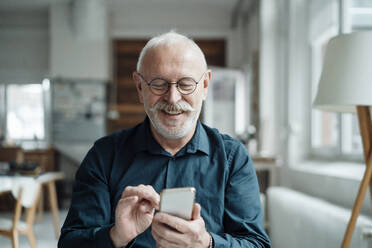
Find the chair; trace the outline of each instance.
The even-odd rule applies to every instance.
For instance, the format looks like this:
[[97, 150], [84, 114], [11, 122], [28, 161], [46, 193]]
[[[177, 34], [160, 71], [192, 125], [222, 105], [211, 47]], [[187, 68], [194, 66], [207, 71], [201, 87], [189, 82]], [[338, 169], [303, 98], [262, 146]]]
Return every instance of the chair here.
[[[0, 219], [0, 234], [8, 237], [11, 239], [13, 248], [19, 248], [19, 234], [24, 234], [28, 236], [29, 241], [31, 248], [36, 248], [36, 244], [33, 229], [33, 225], [35, 217], [35, 213], [41, 188], [40, 184], [31, 178], [30, 179], [22, 182], [16, 182], [12, 189], [12, 193], [16, 200], [16, 205], [14, 210], [13, 219]], [[21, 221], [22, 207], [26, 208], [25, 209], [25, 221]]]

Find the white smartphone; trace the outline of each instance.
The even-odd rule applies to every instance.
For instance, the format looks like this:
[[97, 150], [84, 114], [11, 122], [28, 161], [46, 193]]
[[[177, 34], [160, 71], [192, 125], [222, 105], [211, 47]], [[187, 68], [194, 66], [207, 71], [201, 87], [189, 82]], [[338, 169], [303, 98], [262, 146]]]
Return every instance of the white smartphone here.
[[164, 212], [172, 215], [180, 217], [187, 220], [190, 220], [192, 216], [192, 212], [195, 200], [196, 189], [192, 187], [184, 187], [182, 188], [177, 188], [163, 189], [160, 195], [160, 212]]

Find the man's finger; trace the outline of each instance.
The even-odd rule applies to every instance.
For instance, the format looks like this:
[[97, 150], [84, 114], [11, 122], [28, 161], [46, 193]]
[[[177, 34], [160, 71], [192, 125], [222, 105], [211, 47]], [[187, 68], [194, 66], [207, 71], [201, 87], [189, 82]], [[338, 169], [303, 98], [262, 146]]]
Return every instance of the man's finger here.
[[152, 233], [158, 237], [161, 237], [167, 240], [167, 241], [175, 243], [180, 240], [183, 239], [183, 234], [174, 229], [168, 225], [160, 222], [153, 221], [152, 226]]
[[132, 205], [136, 204], [139, 198], [137, 197], [139, 196], [130, 196], [120, 199], [120, 202], [122, 202], [126, 204], [127, 205]]
[[[180, 237], [174, 238], [172, 234], [175, 234], [179, 236], [182, 234], [177, 233], [173, 230], [171, 230], [167, 227], [162, 224], [158, 223], [157, 225], [153, 224], [152, 227], [152, 235], [155, 240], [156, 240], [158, 247], [168, 247], [166, 248], [174, 247], [178, 247], [176, 241], [180, 241]], [[164, 233], [164, 230], [168, 230], [170, 231], [168, 231]]]
[[123, 198], [119, 200], [118, 205], [122, 205], [126, 206], [123, 211], [123, 214], [129, 214], [130, 210], [131, 212], [131, 207], [135, 207], [134, 206], [138, 201], [138, 196], [128, 196], [130, 197]]
[[139, 186], [134, 187], [130, 186], [126, 187], [123, 192], [121, 197], [124, 198], [126, 197], [135, 195], [139, 197], [139, 199], [145, 199], [149, 201], [155, 208], [158, 208], [159, 206], [160, 197], [158, 193], [152, 188], [152, 186], [139, 185]]
[[195, 203], [193, 207], [192, 216], [193, 217], [190, 219], [195, 220], [199, 218], [200, 218], [201, 214], [201, 206], [197, 203]]
[[165, 213], [159, 212], [154, 216], [154, 217], [153, 221], [162, 223], [167, 225], [171, 227], [181, 233], [186, 233], [188, 230], [188, 221], [185, 220], [176, 216], [173, 216]]

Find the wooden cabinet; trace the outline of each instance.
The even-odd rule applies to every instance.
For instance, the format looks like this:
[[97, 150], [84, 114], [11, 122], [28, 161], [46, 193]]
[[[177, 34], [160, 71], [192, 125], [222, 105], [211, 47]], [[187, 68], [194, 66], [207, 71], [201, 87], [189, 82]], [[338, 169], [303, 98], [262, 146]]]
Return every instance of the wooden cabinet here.
[[36, 163], [40, 165], [43, 172], [50, 171], [55, 171], [57, 170], [56, 161], [56, 152], [54, 148], [53, 147], [49, 147], [49, 148], [44, 149], [24, 150], [23, 153], [24, 161], [27, 162], [32, 162]]
[[23, 155], [22, 148], [20, 147], [4, 147], [0, 146], [0, 162], [22, 162], [23, 160]]

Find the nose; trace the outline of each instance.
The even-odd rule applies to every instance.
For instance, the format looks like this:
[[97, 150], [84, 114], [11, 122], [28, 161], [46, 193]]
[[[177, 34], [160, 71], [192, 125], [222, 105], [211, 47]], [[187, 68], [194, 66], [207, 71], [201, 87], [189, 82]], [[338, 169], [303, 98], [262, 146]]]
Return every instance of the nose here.
[[178, 90], [176, 84], [171, 84], [169, 89], [165, 97], [168, 103], [173, 104], [177, 103], [182, 97], [181, 93]]

